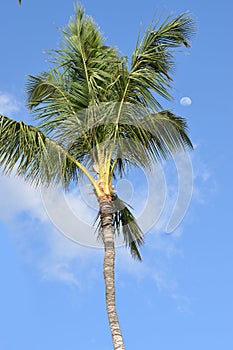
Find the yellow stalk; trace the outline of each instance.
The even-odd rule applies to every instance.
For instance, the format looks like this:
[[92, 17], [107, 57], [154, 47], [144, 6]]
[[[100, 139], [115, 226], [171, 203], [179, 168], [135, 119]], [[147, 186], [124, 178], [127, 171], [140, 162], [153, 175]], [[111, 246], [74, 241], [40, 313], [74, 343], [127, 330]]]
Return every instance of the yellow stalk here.
[[111, 194], [110, 187], [111, 184], [110, 183], [111, 180], [110, 175], [110, 168], [111, 170], [110, 164], [110, 160], [108, 160], [106, 164], [105, 173], [105, 175], [104, 190], [107, 195], [110, 195]]

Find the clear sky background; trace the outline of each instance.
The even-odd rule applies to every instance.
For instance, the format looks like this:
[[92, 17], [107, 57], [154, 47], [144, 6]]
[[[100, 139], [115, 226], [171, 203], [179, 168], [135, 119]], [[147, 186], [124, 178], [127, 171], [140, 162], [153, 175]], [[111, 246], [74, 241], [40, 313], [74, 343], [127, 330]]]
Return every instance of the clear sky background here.
[[[162, 169], [167, 182], [167, 194], [161, 217], [147, 235], [145, 245], [142, 250], [143, 263], [132, 261], [127, 251], [121, 248], [117, 249], [116, 282], [118, 311], [127, 350], [132, 349], [190, 350], [203, 349], [233, 349], [233, 241], [232, 218], [233, 140], [232, 73], [233, 51], [232, 47], [233, 25], [232, 17], [233, 5], [230, 0], [214, 1], [122, 1], [82, 1], [88, 15], [92, 15], [107, 38], [107, 43], [118, 47], [123, 54], [130, 55], [134, 48], [140, 24], [144, 28], [157, 15], [178, 14], [188, 9], [196, 20], [197, 34], [192, 43], [192, 50], [177, 54], [177, 67], [174, 76], [174, 101], [164, 104], [176, 113], [187, 118], [195, 150], [191, 155], [194, 178], [192, 199], [185, 217], [177, 229], [171, 235], [165, 232], [178, 189], [178, 181], [173, 161]], [[102, 266], [103, 250], [84, 247], [64, 237], [49, 219], [43, 206], [40, 192], [32, 189], [16, 178], [0, 176], [0, 346], [1, 350], [66, 350], [83, 349], [107, 350], [112, 348], [105, 307]], [[57, 48], [60, 36], [59, 28], [64, 27], [73, 13], [73, 1], [49, 0], [34, 1], [24, 0], [20, 9], [16, 0], [1, 1], [0, 8], [1, 21], [0, 112], [10, 117], [30, 122], [30, 115], [25, 106], [25, 86], [27, 74], [36, 74], [48, 68], [44, 51]], [[142, 174], [132, 175], [129, 183], [121, 183], [129, 193], [130, 200], [138, 213], [144, 209], [139, 206], [145, 199], [146, 188], [140, 181], [147, 178]], [[66, 201], [82, 222], [92, 223], [87, 208], [91, 204], [84, 201], [84, 197], [78, 191], [67, 194]], [[182, 97], [189, 97], [192, 103], [188, 105], [179, 103]], [[156, 208], [151, 207], [152, 218]], [[58, 207], [57, 212], [62, 216], [62, 210]], [[162, 194], [158, 185], [158, 196]]]

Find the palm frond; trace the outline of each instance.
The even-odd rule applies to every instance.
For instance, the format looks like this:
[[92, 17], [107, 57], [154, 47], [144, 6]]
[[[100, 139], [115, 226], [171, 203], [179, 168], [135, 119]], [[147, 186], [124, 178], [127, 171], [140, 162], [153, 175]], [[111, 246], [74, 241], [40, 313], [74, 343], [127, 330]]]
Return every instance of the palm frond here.
[[108, 101], [110, 90], [109, 88], [116, 78], [113, 68], [119, 65], [116, 49], [112, 47], [103, 45], [105, 41], [102, 34], [91, 17], [86, 16], [82, 7], [78, 5], [74, 18], [71, 19], [66, 29], [62, 31], [63, 39], [59, 49], [51, 52], [54, 67], [49, 72], [41, 74], [37, 76], [29, 76], [27, 85], [28, 101], [28, 105], [34, 114], [36, 119], [39, 120], [40, 126], [46, 132], [51, 131], [59, 125], [61, 121], [68, 119], [70, 116], [93, 105]]
[[52, 71], [54, 72], [43, 73], [37, 76], [30, 76], [26, 85], [28, 98], [28, 107], [32, 109], [36, 120], [40, 120], [40, 127], [43, 131], [48, 132], [53, 131], [60, 122], [66, 120], [71, 115], [76, 115], [77, 111], [86, 107], [87, 103], [87, 92], [84, 88], [80, 89], [80, 84], [76, 90], [76, 84], [68, 81], [65, 76], [58, 71]]
[[6, 174], [11, 173], [15, 168], [18, 176], [22, 176], [27, 181], [37, 186], [40, 184], [44, 185], [59, 184], [67, 188], [72, 181], [78, 182], [79, 171], [83, 170], [83, 166], [65, 149], [59, 144], [48, 137], [35, 127], [30, 125], [27, 125], [21, 121], [15, 121], [1, 115], [0, 118], [0, 165]]
[[[144, 117], [140, 121], [132, 119], [122, 120], [118, 128], [118, 137], [116, 140], [115, 151], [113, 154], [117, 159], [115, 167], [116, 172], [122, 173], [122, 168], [125, 169], [132, 167], [138, 167], [151, 168], [154, 163], [162, 160], [166, 160], [179, 152], [187, 151], [193, 147], [187, 132], [187, 124], [185, 119], [175, 115], [169, 111], [163, 111], [163, 112]], [[118, 169], [120, 165], [122, 167]]]
[[188, 136], [188, 131], [187, 124], [185, 119], [176, 115], [169, 111], [164, 111], [154, 114], [147, 114], [143, 113], [140, 118], [136, 114], [136, 118], [133, 114], [129, 119], [129, 116], [120, 119], [119, 130], [119, 136], [121, 148], [121, 153], [126, 156], [128, 150], [130, 150], [131, 158], [136, 159], [140, 162], [140, 158], [144, 156], [146, 160], [159, 161], [162, 159], [166, 159], [170, 157], [174, 154], [181, 151], [186, 151], [192, 148], [192, 143]]
[[113, 225], [118, 233], [122, 232], [124, 240], [126, 247], [130, 249], [130, 252], [133, 257], [139, 260], [142, 260], [139, 249], [143, 244], [144, 240], [143, 233], [137, 223], [135, 218], [130, 210], [130, 206], [123, 201], [117, 196], [113, 198], [115, 209], [113, 220]]

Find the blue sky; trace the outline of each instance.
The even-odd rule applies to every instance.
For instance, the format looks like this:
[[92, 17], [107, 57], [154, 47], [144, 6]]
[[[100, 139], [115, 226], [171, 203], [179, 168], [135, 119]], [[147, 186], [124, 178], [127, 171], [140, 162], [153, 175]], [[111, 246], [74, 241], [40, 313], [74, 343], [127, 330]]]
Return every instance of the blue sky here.
[[[94, 17], [107, 39], [107, 43], [118, 47], [123, 54], [129, 55], [134, 47], [140, 25], [145, 26], [157, 15], [178, 14], [189, 9], [196, 21], [198, 29], [189, 54], [177, 54], [177, 67], [174, 76], [174, 101], [165, 105], [188, 120], [191, 137], [196, 149], [191, 154], [193, 174], [193, 195], [185, 217], [171, 235], [165, 232], [178, 192], [177, 159], [156, 172], [157, 190], [152, 193], [155, 203], [160, 205], [162, 214], [146, 237], [145, 245], [142, 250], [143, 260], [141, 264], [131, 260], [127, 251], [121, 248], [117, 249], [116, 279], [118, 312], [127, 349], [166, 349], [192, 350], [208, 348], [214, 350], [233, 348], [233, 287], [232, 186], [233, 171], [232, 160], [233, 153], [232, 90], [232, 61], [233, 57], [232, 40], [233, 27], [232, 16], [233, 6], [231, 0], [218, 2], [202, 1], [123, 1], [111, 3], [106, 1], [83, 1], [86, 12]], [[51, 222], [47, 214], [52, 216], [51, 199], [26, 185], [19, 179], [0, 176], [0, 274], [1, 278], [0, 301], [0, 348], [4, 350], [96, 349], [106, 350], [112, 347], [105, 308], [102, 266], [103, 254], [101, 249], [87, 248], [64, 237], [60, 231], [67, 230], [72, 233], [76, 223], [83, 223], [90, 229], [91, 218], [87, 207], [94, 205], [87, 197], [85, 183], [81, 191], [69, 193], [64, 200], [77, 216], [77, 221], [68, 221], [65, 227], [57, 231], [57, 217]], [[28, 122], [31, 116], [25, 108], [25, 86], [27, 74], [35, 74], [47, 68], [45, 51], [57, 47], [60, 36], [58, 28], [63, 27], [73, 13], [73, 1], [23, 1], [21, 9], [14, 0], [0, 3], [1, 24], [0, 113]], [[145, 195], [148, 176], [142, 173], [137, 175], [135, 184], [131, 175], [130, 182], [118, 184], [129, 194], [143, 225], [158, 212], [151, 206], [151, 213], [145, 210]], [[192, 104], [184, 106], [179, 102], [182, 97], [190, 97]], [[61, 200], [57, 202], [57, 216], [64, 214]], [[181, 161], [180, 174], [185, 179], [187, 168]], [[42, 202], [46, 202], [47, 213]], [[76, 228], [82, 233], [82, 226]], [[135, 192], [139, 185], [140, 193]]]

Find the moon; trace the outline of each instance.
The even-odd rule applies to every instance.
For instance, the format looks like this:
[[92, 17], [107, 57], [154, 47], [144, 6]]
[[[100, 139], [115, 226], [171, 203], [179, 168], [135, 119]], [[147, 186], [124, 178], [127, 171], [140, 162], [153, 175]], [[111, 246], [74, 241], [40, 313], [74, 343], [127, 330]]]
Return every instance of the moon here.
[[192, 101], [190, 97], [186, 96], [184, 98], [183, 96], [180, 100], [180, 104], [184, 106], [190, 106], [192, 103]]

